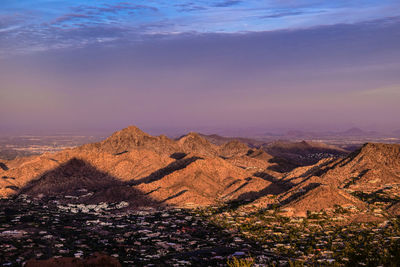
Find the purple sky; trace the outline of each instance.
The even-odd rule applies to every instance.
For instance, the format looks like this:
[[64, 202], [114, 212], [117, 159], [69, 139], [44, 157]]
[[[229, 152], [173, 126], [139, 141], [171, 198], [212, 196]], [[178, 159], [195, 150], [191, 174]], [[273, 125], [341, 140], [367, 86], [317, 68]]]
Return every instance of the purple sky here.
[[[118, 129], [133, 124], [153, 133], [179, 134], [190, 130], [231, 134], [238, 132], [251, 134], [290, 129], [315, 130], [341, 130], [356, 126], [364, 129], [392, 131], [400, 128], [400, 17], [387, 11], [386, 16], [374, 17], [370, 7], [361, 7], [353, 21], [333, 19], [336, 11], [345, 19], [347, 13], [338, 7], [329, 13], [332, 23], [323, 23], [323, 17], [315, 21], [310, 20], [329, 7], [320, 6], [280, 8], [265, 14], [263, 19], [276, 19], [263, 26], [248, 18], [249, 32], [228, 19], [221, 26], [224, 30], [214, 29], [216, 18], [191, 17], [203, 30], [195, 31], [192, 24], [175, 14], [173, 22], [181, 21], [181, 28], [171, 30], [163, 19], [162, 29], [152, 33], [129, 32], [128, 27], [92, 26], [100, 18], [78, 22], [87, 26], [58, 25], [57, 38], [40, 28], [26, 32], [26, 25], [30, 25], [25, 17], [13, 15], [19, 9], [13, 6], [14, 12], [0, 13], [0, 48], [3, 48], [0, 59], [0, 131], [28, 132], [72, 130], [76, 132]], [[85, 13], [54, 14], [48, 21], [63, 23], [73, 19], [83, 20], [89, 12], [86, 6]], [[156, 23], [151, 7], [139, 7], [144, 10], [141, 18], [147, 25]], [[212, 8], [230, 8], [242, 1], [221, 1]], [[249, 8], [240, 10], [226, 9], [226, 14], [251, 14]], [[284, 24], [280, 17], [296, 17], [297, 21], [289, 19]], [[101, 12], [108, 12], [103, 5]]]

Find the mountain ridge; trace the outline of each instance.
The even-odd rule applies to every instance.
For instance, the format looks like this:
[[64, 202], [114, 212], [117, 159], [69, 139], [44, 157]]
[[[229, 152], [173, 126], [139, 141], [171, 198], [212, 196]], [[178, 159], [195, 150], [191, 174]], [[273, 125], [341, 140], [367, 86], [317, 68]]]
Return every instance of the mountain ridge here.
[[[400, 183], [400, 145], [373, 143], [367, 143], [357, 150], [349, 154], [342, 150], [319, 143], [315, 144], [306, 141], [295, 143], [271, 143], [269, 147], [274, 147], [276, 153], [267, 153], [265, 147], [251, 148], [238, 140], [231, 140], [219, 145], [213, 144], [200, 134], [191, 132], [175, 140], [162, 136], [152, 136], [135, 127], [127, 127], [113, 134], [103, 141], [57, 152], [22, 158], [6, 162], [6, 168], [0, 169], [0, 193], [3, 198], [21, 194], [27, 194], [33, 197], [54, 197], [65, 203], [67, 195], [88, 203], [99, 201], [128, 201], [131, 208], [137, 208], [145, 206], [158, 207], [176, 206], [183, 207], [191, 207], [213, 205], [223, 202], [246, 200], [266, 208], [270, 205], [278, 205], [287, 210], [290, 216], [306, 216], [307, 211], [332, 210], [337, 206], [354, 207], [360, 210], [366, 209], [370, 205], [367, 198], [386, 188], [396, 188]], [[317, 151], [338, 152], [311, 165], [301, 166], [278, 156], [284, 153], [306, 153], [313, 153]], [[80, 190], [92, 195], [81, 199]]]

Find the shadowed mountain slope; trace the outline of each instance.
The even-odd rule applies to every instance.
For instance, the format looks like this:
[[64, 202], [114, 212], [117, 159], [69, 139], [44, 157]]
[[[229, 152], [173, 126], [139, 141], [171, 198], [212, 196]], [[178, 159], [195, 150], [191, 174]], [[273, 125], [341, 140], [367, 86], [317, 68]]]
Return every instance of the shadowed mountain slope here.
[[160, 155], [152, 151], [141, 149], [128, 152], [120, 155], [116, 155], [101, 151], [77, 148], [66, 150], [52, 154], [47, 153], [39, 156], [30, 157], [23, 160], [19, 159], [17, 163], [11, 162], [9, 171], [0, 171], [0, 177], [4, 177], [0, 181], [0, 196], [8, 196], [18, 192], [8, 187], [12, 186], [14, 188], [22, 188], [30, 181], [39, 177], [44, 173], [48, 171], [56, 168], [74, 158], [78, 158], [90, 164], [100, 171], [106, 172], [122, 181], [137, 179], [147, 176], [174, 161], [172, 158]]
[[79, 203], [90, 204], [94, 204], [102, 202], [118, 202], [125, 201], [129, 203], [131, 207], [154, 206], [160, 205], [156, 201], [152, 200], [142, 192], [130, 186], [126, 183], [116, 178], [105, 172], [100, 171], [93, 166], [86, 162], [76, 158], [72, 159], [52, 170], [46, 172], [39, 177], [31, 181], [21, 189], [19, 193], [42, 198], [56, 198], [62, 201], [69, 198]]
[[1, 162], [0, 163], [0, 169], [1, 169], [5, 171], [7, 171], [9, 169], [5, 163]]

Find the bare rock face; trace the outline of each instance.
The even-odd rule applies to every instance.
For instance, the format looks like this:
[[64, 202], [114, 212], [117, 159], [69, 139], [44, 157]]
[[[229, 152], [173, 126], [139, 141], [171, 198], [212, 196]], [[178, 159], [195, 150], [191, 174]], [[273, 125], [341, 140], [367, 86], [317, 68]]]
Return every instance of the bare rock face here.
[[103, 254], [96, 252], [91, 256], [87, 258], [83, 259], [67, 257], [55, 258], [44, 260], [40, 260], [32, 259], [27, 261], [25, 266], [28, 267], [87, 267], [120, 267], [121, 265], [117, 259], [113, 257]]
[[112, 154], [116, 154], [116, 155], [128, 152], [128, 151], [140, 149], [146, 149], [155, 152], [159, 154], [165, 154], [169, 155], [179, 150], [177, 144], [171, 139], [165, 136], [152, 136], [142, 131], [138, 128], [134, 126], [130, 126], [120, 131], [116, 132], [102, 142], [86, 145], [81, 148], [90, 150], [95, 149]]
[[244, 155], [248, 152], [250, 148], [246, 145], [243, 143], [242, 143], [237, 140], [233, 140], [224, 144], [219, 147], [219, 155], [225, 157], [225, 158], [229, 158], [235, 156]]
[[178, 145], [180, 146], [182, 151], [186, 153], [190, 153], [198, 155], [209, 156], [214, 157], [212, 156], [217, 156], [217, 146], [212, 144], [204, 138], [199, 135], [199, 134], [192, 132], [182, 137], [177, 140]]

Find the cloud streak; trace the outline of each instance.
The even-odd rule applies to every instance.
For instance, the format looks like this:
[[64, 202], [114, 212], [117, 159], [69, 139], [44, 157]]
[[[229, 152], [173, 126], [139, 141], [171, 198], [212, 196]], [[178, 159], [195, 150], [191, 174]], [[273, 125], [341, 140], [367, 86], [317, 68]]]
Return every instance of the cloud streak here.
[[225, 0], [227, 1], [223, 1], [218, 3], [213, 6], [218, 7], [229, 7], [237, 5], [243, 2], [239, 0]]
[[268, 15], [260, 16], [260, 18], [265, 19], [278, 18], [290, 16], [293, 16], [305, 14], [305, 12], [301, 11], [286, 11], [288, 12], [284, 12], [276, 13]]
[[[129, 35], [135, 40], [143, 38], [149, 34], [169, 34], [173, 35], [179, 33], [226, 33], [257, 32], [316, 27], [323, 25], [358, 23], [365, 21], [372, 21], [392, 17], [400, 16], [400, 2], [391, 0], [373, 1], [325, 1], [318, 0], [310, 1], [301, 0], [291, 1], [241, 1], [237, 0], [215, 1], [206, 0], [202, 1], [183, 0], [178, 4], [170, 4], [160, 1], [148, 1], [140, 0], [133, 2], [123, 2], [119, 0], [101, 1], [96, 0], [65, 2], [57, 2], [41, 0], [26, 0], [23, 5], [17, 1], [8, 1], [4, 3], [0, 12], [0, 45], [3, 55], [9, 55], [21, 52], [25, 53], [39, 49], [52, 49], [56, 47], [73, 47], [75, 42], [76, 47], [80, 47], [83, 43], [90, 44], [96, 43], [98, 39], [111, 38], [115, 40], [121, 36]], [[108, 33], [104, 36], [100, 32], [109, 29], [118, 29], [115, 35]], [[82, 37], [81, 32], [88, 33], [93, 28], [93, 33]], [[55, 44], [55, 40], [60, 43]]]
[[81, 18], [88, 19], [94, 17], [92, 16], [91, 16], [83, 14], [66, 14], [62, 16], [55, 19], [52, 23], [53, 24], [62, 23], [67, 21], [76, 20], [83, 19]]

